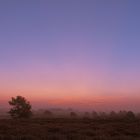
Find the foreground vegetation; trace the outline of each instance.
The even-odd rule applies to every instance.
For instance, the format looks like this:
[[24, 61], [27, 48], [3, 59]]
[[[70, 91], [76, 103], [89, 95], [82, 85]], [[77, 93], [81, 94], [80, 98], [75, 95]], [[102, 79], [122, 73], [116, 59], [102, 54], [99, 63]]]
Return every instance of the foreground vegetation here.
[[129, 120], [121, 119], [108, 119], [110, 118], [102, 119], [98, 119], [78, 118], [49, 118], [43, 119], [36, 118], [32, 119], [22, 119], [18, 120], [6, 119], [1, 119], [0, 122], [0, 140], [139, 140], [140, 138], [140, 120], [138, 119]]
[[85, 113], [75, 112], [70, 109], [69, 111], [55, 110], [42, 110], [38, 112], [31, 111], [31, 106], [30, 102], [25, 99], [23, 96], [12, 97], [12, 99], [8, 102], [11, 108], [8, 113], [10, 115], [0, 120], [0, 140], [140, 140], [140, 114], [135, 114], [131, 111], [123, 111], [115, 112], [113, 111], [109, 113], [91, 111], [93, 112], [83, 112]]

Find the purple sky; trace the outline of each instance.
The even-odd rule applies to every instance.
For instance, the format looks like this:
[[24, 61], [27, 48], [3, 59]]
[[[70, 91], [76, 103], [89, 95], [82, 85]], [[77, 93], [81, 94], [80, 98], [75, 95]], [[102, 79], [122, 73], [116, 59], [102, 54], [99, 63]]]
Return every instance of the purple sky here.
[[0, 80], [0, 99], [6, 99], [19, 94], [20, 94], [34, 100], [41, 100], [50, 98], [56, 100], [57, 98], [70, 99], [92, 98], [97, 97], [101, 98], [116, 99], [122, 97], [127, 97], [140, 98], [140, 46], [140, 19], [139, 15], [140, 11], [140, 0], [1, 0], [0, 3]]

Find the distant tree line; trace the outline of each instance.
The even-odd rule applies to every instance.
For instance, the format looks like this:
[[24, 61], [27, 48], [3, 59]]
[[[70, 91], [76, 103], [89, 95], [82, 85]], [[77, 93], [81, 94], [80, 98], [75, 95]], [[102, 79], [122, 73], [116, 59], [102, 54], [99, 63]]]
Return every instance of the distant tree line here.
[[[112, 120], [117, 119], [115, 120], [120, 119], [118, 120], [122, 119], [129, 120], [133, 120], [137, 118], [140, 118], [140, 116], [138, 113], [137, 115], [131, 111], [120, 111], [118, 112], [112, 111], [109, 113], [103, 112], [99, 112], [93, 111], [90, 113], [91, 112], [86, 112], [82, 115], [81, 116], [86, 119], [92, 119], [99, 120], [103, 119], [101, 120], [105, 120], [107, 119]], [[71, 112], [70, 115], [72, 118], [77, 118], [78, 116], [75, 112]]]
[[[140, 116], [138, 113], [137, 115], [131, 111], [118, 111], [120, 112], [111, 111], [110, 113], [102, 112], [98, 112], [94, 111], [90, 112], [86, 112], [82, 115], [80, 115], [77, 113], [73, 111], [72, 110], [69, 114], [69, 117], [72, 118], [77, 118], [81, 117], [85, 119], [94, 119], [98, 120], [103, 119], [107, 119], [111, 120], [118, 119], [133, 120], [137, 118], [139, 118], [140, 120]], [[8, 113], [9, 113], [11, 117], [15, 119], [24, 118], [28, 119], [29, 118], [33, 116], [32, 109], [32, 107], [29, 101], [27, 101], [24, 97], [20, 96], [16, 96], [18, 97], [12, 97], [10, 101], [9, 100], [9, 105], [13, 106], [12, 107]], [[54, 115], [51, 111], [47, 110], [45, 110], [43, 114], [43, 116], [50, 118], [54, 117]]]

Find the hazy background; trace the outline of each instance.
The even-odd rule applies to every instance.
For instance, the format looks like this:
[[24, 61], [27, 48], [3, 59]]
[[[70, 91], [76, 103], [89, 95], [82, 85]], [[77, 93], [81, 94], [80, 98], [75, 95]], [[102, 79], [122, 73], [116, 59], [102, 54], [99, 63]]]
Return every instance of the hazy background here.
[[138, 110], [140, 97], [140, 46], [140, 15], [140, 1], [138, 0], [0, 0], [0, 101], [1, 107], [7, 106], [7, 102], [11, 96], [21, 95], [30, 100], [34, 107], [72, 107], [85, 108], [108, 109], [127, 109]]

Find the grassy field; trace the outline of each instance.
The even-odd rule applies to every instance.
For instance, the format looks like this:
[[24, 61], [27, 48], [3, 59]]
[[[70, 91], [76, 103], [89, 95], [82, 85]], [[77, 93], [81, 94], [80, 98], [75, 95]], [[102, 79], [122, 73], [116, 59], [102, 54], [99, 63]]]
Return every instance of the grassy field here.
[[99, 119], [101, 120], [86, 119], [74, 118], [76, 119], [68, 118], [59, 118], [45, 119], [41, 119], [37, 118], [39, 119], [22, 120], [2, 119], [0, 121], [0, 140], [140, 140], [140, 120], [110, 120], [106, 119], [106, 120]]

